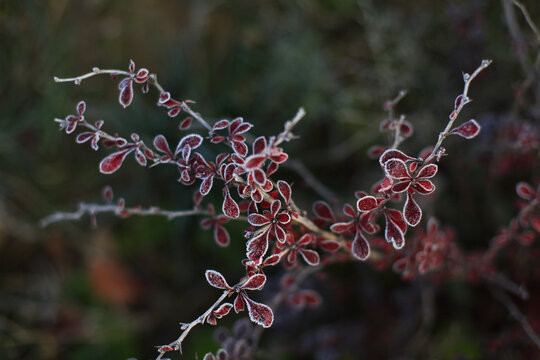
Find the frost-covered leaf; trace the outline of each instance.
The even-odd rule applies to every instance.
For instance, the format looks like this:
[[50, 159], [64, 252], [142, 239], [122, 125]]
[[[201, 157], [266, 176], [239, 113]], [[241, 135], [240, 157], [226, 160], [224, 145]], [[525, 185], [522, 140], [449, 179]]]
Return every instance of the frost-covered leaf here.
[[229, 303], [223, 303], [219, 308], [213, 311], [213, 313], [217, 319], [219, 319], [227, 315], [230, 311], [232, 309], [233, 305]]
[[158, 135], [154, 138], [153, 143], [154, 147], [161, 152], [166, 153], [164, 154], [172, 155], [170, 148], [166, 139], [162, 134]]
[[264, 287], [266, 280], [266, 276], [263, 274], [257, 274], [252, 276], [251, 276], [241, 288], [247, 290], [260, 290]]
[[309, 265], [314, 266], [318, 265], [320, 261], [320, 257], [318, 253], [316, 251], [309, 249], [299, 249], [299, 251], [298, 251], [302, 257]]
[[420, 222], [422, 215], [422, 211], [421, 209], [410, 194], [408, 194], [403, 210], [403, 214], [406, 222], [411, 226], [416, 226]]
[[473, 118], [465, 123], [458, 127], [451, 130], [449, 133], [459, 135], [467, 139], [469, 139], [473, 138], [478, 135], [481, 129], [481, 127]]
[[368, 212], [377, 208], [378, 204], [376, 198], [372, 196], [364, 196], [357, 201], [357, 207], [358, 211], [363, 212]]
[[99, 165], [100, 172], [104, 174], [109, 174], [113, 173], [119, 169], [128, 154], [134, 150], [133, 148], [129, 149], [126, 149], [112, 154], [108, 156], [101, 161]]
[[396, 159], [400, 160], [404, 162], [412, 160], [416, 160], [416, 158], [408, 156], [399, 150], [395, 149], [388, 149], [383, 153], [379, 159], [380, 166], [384, 168], [386, 162], [392, 159]]
[[363, 235], [360, 231], [357, 231], [356, 235], [354, 239], [351, 247], [351, 251], [354, 256], [360, 260], [366, 260], [369, 256], [370, 252], [370, 248], [369, 244]]
[[267, 328], [271, 326], [273, 322], [274, 318], [273, 312], [269, 306], [254, 301], [250, 299], [244, 295], [243, 297], [246, 303], [248, 310], [250, 319], [255, 323], [264, 327]]
[[389, 159], [385, 164], [384, 169], [387, 175], [392, 178], [398, 180], [411, 178], [406, 165], [402, 160], [398, 159]]
[[263, 266], [271, 266], [275, 265], [280, 261], [280, 257], [279, 254], [274, 254], [265, 259], [263, 263]]
[[350, 230], [354, 227], [354, 222], [352, 221], [348, 222], [343, 222], [332, 224], [330, 228], [331, 231], [337, 233], [343, 233]]
[[235, 299], [234, 302], [234, 309], [237, 314], [245, 309], [245, 305], [242, 297], [241, 294], [238, 294]]
[[435, 164], [428, 164], [421, 168], [416, 177], [417, 178], [419, 179], [424, 178], [431, 178], [436, 175], [436, 174], [438, 170], [438, 166]]
[[224, 201], [222, 206], [222, 210], [225, 215], [230, 218], [236, 218], [240, 215], [240, 211], [239, 207], [237, 203], [231, 196], [229, 191], [227, 187], [225, 187], [224, 192]]
[[222, 274], [214, 270], [206, 270], [205, 275], [207, 280], [210, 285], [216, 288], [226, 290], [232, 290], [232, 289], [228, 284]]
[[516, 185], [516, 192], [518, 196], [526, 200], [531, 200], [535, 197], [535, 192], [531, 185], [525, 182], [518, 182]]
[[133, 83], [132, 79], [128, 78], [126, 78], [120, 82], [119, 88], [120, 92], [119, 97], [119, 103], [125, 108], [130, 105], [133, 99]]
[[286, 204], [289, 204], [291, 197], [291, 190], [290, 185], [286, 182], [282, 180], [279, 180], [277, 183], [277, 188], [280, 194], [285, 201]]
[[191, 134], [184, 136], [179, 142], [175, 151], [175, 155], [177, 154], [183, 149], [188, 145], [191, 149], [195, 149], [199, 147], [202, 143], [203, 139], [200, 135], [196, 134]]
[[248, 223], [254, 226], [261, 226], [269, 224], [271, 221], [272, 220], [263, 215], [257, 213], [253, 213], [249, 215], [248, 216]]
[[248, 241], [246, 248], [247, 248], [246, 255], [248, 259], [253, 260], [257, 260], [264, 256], [268, 249], [268, 240], [266, 235], [265, 237], [265, 231], [262, 231], [259, 236]]
[[331, 222], [335, 222], [336, 220], [334, 215], [333, 212], [328, 204], [324, 201], [316, 201], [313, 205], [313, 211], [317, 217], [318, 217], [327, 221]]
[[391, 220], [389, 216], [385, 216], [386, 221], [385, 236], [387, 242], [392, 243], [395, 249], [401, 249], [404, 245], [404, 234], [402, 230]]
[[225, 247], [229, 245], [230, 241], [230, 236], [226, 229], [222, 226], [217, 224], [214, 228], [214, 238], [217, 244], [223, 247]]

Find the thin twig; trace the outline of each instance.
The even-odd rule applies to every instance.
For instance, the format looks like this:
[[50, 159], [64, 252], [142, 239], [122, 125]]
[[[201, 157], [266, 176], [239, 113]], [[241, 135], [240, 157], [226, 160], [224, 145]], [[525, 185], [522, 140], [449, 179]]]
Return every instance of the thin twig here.
[[540, 32], [537, 27], [535, 23], [532, 20], [526, 8], [522, 3], [517, 0], [513, 0], [513, 4], [518, 7], [521, 11], [527, 22], [529, 26], [535, 35], [536, 37], [536, 41], [539, 45], [540, 43]]
[[[439, 134], [437, 142], [433, 149], [432, 153], [425, 159], [424, 163], [429, 163], [436, 155], [446, 137], [448, 136], [450, 131], [452, 128], [455, 121], [458, 117], [461, 111], [465, 105], [473, 100], [468, 97], [468, 93], [471, 82], [477, 77], [480, 72], [486, 68], [491, 64], [492, 60], [482, 60], [481, 65], [470, 75], [464, 73], [464, 86], [462, 94], [461, 93], [462, 99], [461, 104], [454, 111], [455, 113], [453, 117], [450, 117], [450, 120], [444, 130]], [[422, 167], [418, 167], [418, 171], [419, 169]]]
[[529, 298], [529, 294], [527, 290], [521, 286], [515, 283], [502, 274], [496, 273], [497, 274], [487, 276], [486, 279], [493, 284], [498, 286], [520, 297], [521, 299], [526, 300]]
[[519, 309], [518, 307], [507, 294], [498, 289], [491, 289], [496, 298], [506, 307], [510, 314], [521, 326], [525, 332], [540, 351], [540, 338], [535, 332], [532, 328], [525, 316]]
[[141, 207], [122, 208], [115, 204], [106, 205], [94, 204], [80, 203], [77, 211], [71, 212], [57, 212], [46, 217], [39, 222], [42, 228], [56, 222], [72, 220], [79, 220], [86, 214], [93, 216], [102, 213], [113, 213], [119, 216], [132, 215], [148, 216], [151, 215], [163, 216], [170, 220], [180, 217], [196, 215], [211, 215], [209, 211], [200, 209], [184, 210], [177, 210], [173, 211], [169, 210], [164, 210], [157, 207], [139, 208]]
[[55, 76], [54, 79], [55, 82], [73, 82], [77, 85], [81, 84], [82, 80], [98, 75], [102, 74], [119, 75], [130, 77], [133, 75], [128, 72], [120, 70], [110, 69], [103, 70], [95, 67], [92, 72], [80, 76], [69, 78], [60, 78]]
[[306, 113], [304, 109], [303, 108], [299, 108], [296, 114], [293, 119], [290, 120], [285, 123], [283, 132], [278, 135], [276, 141], [274, 145], [276, 146], [280, 144], [285, 141], [287, 142], [294, 139], [299, 138], [293, 134], [292, 130], [305, 115]]

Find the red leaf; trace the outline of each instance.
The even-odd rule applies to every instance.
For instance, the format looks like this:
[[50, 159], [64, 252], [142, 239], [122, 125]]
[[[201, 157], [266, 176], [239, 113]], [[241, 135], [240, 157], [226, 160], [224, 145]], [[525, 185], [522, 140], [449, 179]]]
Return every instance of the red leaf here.
[[104, 174], [110, 174], [115, 172], [122, 164], [127, 155], [135, 149], [133, 148], [129, 149], [126, 149], [112, 154], [103, 159], [99, 164], [100, 172]]
[[300, 292], [307, 306], [316, 307], [320, 305], [322, 301], [321, 302], [321, 297], [315, 291], [311, 290], [303, 290]]
[[178, 154], [181, 150], [187, 146], [188, 146], [192, 149], [195, 149], [199, 147], [202, 143], [203, 139], [200, 135], [196, 134], [189, 134], [184, 137], [180, 140], [176, 149], [175, 154]]
[[80, 133], [76, 138], [76, 142], [80, 144], [81, 143], [83, 143], [89, 140], [95, 136], [96, 135], [92, 132], [82, 132], [84, 133]]
[[261, 186], [265, 185], [267, 178], [266, 180], [266, 175], [264, 171], [260, 169], [256, 169], [252, 171], [253, 177], [253, 178], [257, 184], [261, 185]]
[[392, 178], [400, 180], [403, 179], [410, 179], [411, 177], [408, 171], [406, 164], [402, 160], [396, 159], [389, 159], [385, 164], [384, 169], [387, 175]]
[[215, 316], [215, 317], [219, 319], [225, 316], [229, 313], [233, 306], [232, 304], [228, 303], [223, 303], [219, 308], [213, 311], [213, 313]]
[[451, 130], [449, 134], [456, 134], [461, 136], [467, 139], [469, 139], [473, 138], [478, 135], [481, 129], [481, 126], [473, 119], [472, 119], [458, 127]]
[[158, 103], [160, 104], [164, 104], [165, 103], [171, 99], [171, 96], [169, 92], [162, 92], [159, 97]]
[[250, 290], [260, 290], [264, 287], [266, 280], [266, 276], [263, 274], [257, 274], [252, 276], [247, 280], [245, 284], [241, 286], [241, 289]]
[[284, 162], [288, 159], [288, 154], [284, 153], [281, 153], [277, 155], [271, 155], [270, 158], [274, 163], [280, 164]]
[[266, 232], [264, 230], [259, 236], [248, 241], [246, 247], [247, 247], [246, 256], [251, 260], [257, 260], [261, 258], [267, 252], [268, 246], [268, 241], [267, 236], [265, 236]]
[[318, 265], [320, 261], [320, 257], [318, 253], [316, 251], [308, 249], [298, 249], [299, 252], [303, 258], [309, 265], [314, 266]]
[[352, 229], [354, 225], [353, 221], [349, 221], [351, 222], [342, 222], [331, 225], [330, 229], [332, 232], [339, 233], [343, 233]]
[[274, 318], [273, 312], [272, 312], [271, 308], [264, 304], [258, 303], [250, 299], [246, 295], [242, 295], [247, 305], [248, 310], [250, 319], [255, 323], [264, 327], [267, 328], [271, 326], [273, 322]]
[[130, 105], [133, 99], [133, 82], [131, 79], [127, 78], [120, 83], [120, 88], [119, 101], [121, 105], [125, 108]]
[[422, 215], [422, 211], [421, 209], [410, 194], [407, 194], [407, 198], [403, 208], [403, 212], [405, 220], [409, 225], [414, 227], [420, 222]]
[[405, 233], [407, 226], [406, 222], [404, 220], [402, 213], [398, 210], [388, 208], [386, 209], [385, 210], [385, 216], [388, 216], [392, 222], [400, 228], [403, 233]]
[[230, 125], [228, 120], [221, 120], [217, 122], [213, 125], [213, 130], [220, 130], [225, 128]]
[[377, 208], [378, 206], [377, 200], [372, 196], [365, 196], [360, 199], [359, 199], [357, 203], [357, 207], [358, 211], [363, 212], [368, 212], [372, 210]]
[[291, 189], [288, 183], [284, 181], [280, 180], [277, 183], [277, 187], [279, 192], [285, 201], [286, 204], [289, 204], [291, 196]]
[[241, 118], [237, 118], [233, 120], [229, 123], [229, 131], [231, 135], [234, 135], [234, 133], [238, 126], [243, 123], [243, 119]]
[[253, 213], [249, 215], [248, 216], [248, 223], [254, 226], [261, 226], [269, 224], [271, 221], [271, 219], [269, 219], [265, 216], [257, 213]]
[[429, 164], [423, 167], [422, 167], [418, 173], [417, 178], [431, 178], [436, 175], [436, 174], [438, 170], [438, 166], [435, 164]]
[[225, 247], [229, 245], [230, 241], [230, 237], [228, 232], [227, 231], [223, 226], [217, 225], [214, 228], [214, 238], [216, 242], [219, 246]]
[[259, 136], [253, 143], [253, 154], [259, 154], [263, 153], [266, 148], [267, 144], [266, 140], [263, 136]]
[[209, 218], [201, 220], [200, 224], [201, 228], [205, 229], [206, 230], [213, 226], [214, 224], [214, 219], [212, 218]]
[[408, 137], [412, 135], [413, 133], [413, 127], [411, 123], [407, 121], [403, 121], [400, 128], [401, 135]]
[[412, 186], [415, 191], [423, 195], [426, 195], [432, 193], [435, 189], [435, 185], [429, 180], [416, 180], [416, 183]]
[[266, 156], [264, 155], [252, 155], [248, 157], [244, 163], [244, 168], [245, 166], [246, 170], [250, 170], [261, 167], [261, 166], [264, 162], [266, 160]]
[[227, 187], [225, 187], [224, 190], [224, 201], [222, 206], [222, 210], [224, 214], [230, 218], [237, 218], [240, 214], [240, 210], [238, 205], [235, 200], [233, 200]]
[[102, 195], [106, 202], [109, 204], [112, 202], [113, 198], [113, 191], [111, 187], [109, 186], [105, 186], [102, 191]]
[[265, 259], [263, 263], [263, 266], [271, 266], [275, 265], [280, 261], [280, 257], [279, 254], [274, 254]]
[[238, 313], [244, 310], [245, 308], [244, 302], [242, 296], [239, 294], [238, 294], [234, 301], [234, 309], [236, 313]]
[[135, 153], [135, 157], [138, 163], [142, 166], [146, 166], [147, 162], [147, 160], [142, 151], [138, 148], [137, 148]]
[[215, 176], [211, 175], [206, 178], [203, 181], [200, 186], [200, 188], [199, 190], [201, 195], [206, 196], [210, 191], [213, 185], [213, 181], [214, 177]]
[[222, 274], [214, 270], [206, 270], [205, 275], [207, 280], [210, 285], [216, 288], [226, 290], [232, 290], [232, 289], [228, 284]]
[[191, 117], [189, 117], [185, 119], [180, 123], [179, 128], [182, 130], [187, 130], [190, 126], [192, 122], [193, 118]]
[[168, 116], [172, 118], [172, 117], [176, 117], [181, 111], [181, 109], [180, 107], [176, 107], [171, 109], [168, 111]]
[[82, 116], [85, 111], [86, 107], [86, 103], [84, 101], [80, 101], [77, 105], [77, 112], [80, 118]]
[[145, 82], [148, 78], [149, 72], [147, 69], [143, 68], [142, 68], [137, 72], [136, 76], [135, 81], [139, 83], [141, 83]]
[[279, 223], [286, 225], [286, 224], [290, 223], [291, 219], [291, 216], [287, 213], [283, 212], [278, 214], [277, 213], [276, 219], [277, 219]]
[[370, 247], [367, 241], [360, 231], [357, 231], [356, 235], [354, 239], [351, 247], [351, 251], [354, 256], [360, 260], [366, 260], [368, 257], [370, 253]]
[[216, 325], [217, 323], [215, 315], [212, 313], [207, 317], [206, 322], [211, 325]]
[[231, 134], [236, 136], [244, 133], [250, 130], [253, 126], [251, 123], [244, 122], [235, 129]]
[[[392, 191], [396, 193], [400, 193], [405, 191], [408, 190], [412, 183], [412, 181], [408, 179], [395, 183], [392, 187]], [[426, 180], [424, 181], [428, 181], [430, 180]]]
[[324, 240], [319, 243], [319, 244], [322, 249], [329, 252], [336, 252], [340, 247], [341, 246], [340, 243], [334, 240]]
[[158, 150], [169, 155], [172, 155], [172, 153], [169, 146], [167, 141], [164, 136], [160, 134], [161, 135], [158, 135], [154, 138], [153, 143], [154, 147]]
[[274, 225], [274, 231], [277, 241], [281, 243], [284, 243], [286, 239], [286, 233], [284, 229], [279, 225], [275, 224], [277, 225]]
[[354, 218], [356, 216], [354, 208], [349, 204], [347, 203], [343, 205], [343, 212], [346, 216]]
[[335, 222], [336, 220], [334, 215], [333, 212], [330, 207], [326, 202], [322, 201], [316, 201], [313, 205], [313, 212], [320, 218], [330, 222]]
[[384, 152], [379, 159], [380, 166], [384, 168], [385, 163], [389, 160], [392, 159], [398, 159], [404, 162], [412, 160], [417, 160], [414, 158], [409, 156], [398, 150], [394, 149], [389, 149]]
[[300, 247], [304, 247], [308, 245], [313, 241], [315, 236], [311, 233], [305, 233], [296, 243], [296, 245]]
[[385, 234], [385, 238], [387, 242], [392, 243], [395, 249], [401, 249], [404, 245], [404, 234], [402, 230], [387, 216], [385, 216], [386, 222]]
[[528, 183], [524, 182], [518, 182], [516, 185], [516, 192], [518, 196], [526, 200], [531, 200], [535, 197], [535, 192], [533, 188]]
[[232, 144], [234, 151], [238, 154], [242, 156], [244, 156], [247, 154], [248, 150], [248, 148], [246, 144], [242, 142], [237, 141], [233, 141]]
[[378, 159], [383, 154], [386, 149], [386, 148], [380, 145], [377, 145], [370, 147], [367, 152], [368, 157], [371, 159]]

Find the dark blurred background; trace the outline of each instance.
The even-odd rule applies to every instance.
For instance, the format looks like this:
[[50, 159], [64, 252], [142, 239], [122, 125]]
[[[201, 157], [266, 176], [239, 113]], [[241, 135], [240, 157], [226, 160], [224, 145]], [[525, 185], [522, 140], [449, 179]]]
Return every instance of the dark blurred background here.
[[[77, 101], [86, 100], [88, 120], [105, 119], [105, 129], [127, 136], [136, 131], [148, 144], [157, 133], [179, 138], [178, 121], [155, 107], [156, 92], [143, 96], [138, 89], [132, 105], [125, 110], [118, 104], [116, 83], [106, 76], [87, 79], [80, 85], [54, 83], [53, 76], [67, 77], [85, 73], [94, 67], [127, 69], [130, 59], [158, 74], [161, 84], [177, 98], [197, 100], [193, 107], [210, 121], [240, 116], [254, 124], [253, 135], [276, 135], [302, 105], [308, 114], [296, 129], [301, 138], [284, 146], [291, 159], [300, 161], [342, 201], [354, 201], [353, 191], [368, 188], [382, 175], [377, 162], [366, 157], [368, 147], [388, 141], [377, 129], [385, 114], [381, 105], [404, 88], [409, 92], [397, 108], [415, 127], [415, 135], [402, 146], [412, 156], [435, 141], [462, 88], [461, 71], [473, 71], [485, 57], [494, 62], [473, 84], [470, 93], [475, 102], [467, 106], [460, 120], [475, 117], [483, 126], [482, 135], [472, 141], [451, 137], [445, 145], [450, 155], [442, 161], [435, 200], [424, 205], [426, 219], [431, 214], [455, 228], [458, 241], [466, 250], [485, 249], [497, 229], [516, 215], [514, 185], [520, 179], [534, 183], [538, 173], [537, 153], [512, 149], [503, 136], [511, 124], [539, 124], [533, 89], [519, 103], [514, 96], [525, 75], [519, 59], [539, 51], [533, 36], [519, 12], [515, 12], [522, 43], [510, 36], [501, 1], [476, 0], [450, 1], [299, 0], [295, 1], [51, 0], [1, 0], [0, 9], [0, 359], [144, 359], [156, 357], [154, 346], [170, 342], [179, 334], [179, 321], [191, 321], [212, 303], [218, 293], [204, 282], [204, 269], [219, 269], [231, 282], [243, 274], [240, 261], [244, 255], [243, 224], [234, 221], [226, 225], [233, 241], [227, 249], [216, 247], [210, 232], [199, 229], [200, 217], [167, 221], [161, 218], [99, 216], [97, 229], [86, 219], [39, 228], [38, 220], [56, 211], [74, 210], [80, 201], [101, 201], [101, 189], [107, 184], [130, 205], [158, 205], [166, 209], [189, 209], [194, 188], [187, 188], [176, 181], [178, 172], [170, 167], [140, 168], [130, 156], [119, 172], [108, 176], [99, 173], [98, 164], [108, 151], [94, 151], [59, 130], [53, 118], [73, 114]], [[404, 344], [421, 310], [422, 281], [405, 282], [389, 270], [378, 273], [366, 264], [356, 263], [332, 267], [322, 289], [324, 305], [320, 310], [276, 314], [276, 325], [263, 335], [261, 358], [316, 359], [398, 358], [407, 355]], [[470, 287], [458, 282], [436, 290], [437, 321], [426, 344], [413, 354], [414, 358], [485, 359], [485, 343], [505, 331], [507, 314], [486, 289]], [[217, 349], [210, 326], [195, 328], [184, 344], [186, 360]], [[294, 170], [282, 167], [276, 177], [292, 181], [296, 200], [306, 210], [319, 197]], [[533, 19], [540, 23], [540, 2], [523, 0]], [[258, 300], [269, 299], [278, 277], [272, 282]], [[230, 326], [237, 315], [230, 315], [222, 324]], [[500, 358], [515, 358], [515, 349]], [[473, 318], [480, 307], [483, 316]]]

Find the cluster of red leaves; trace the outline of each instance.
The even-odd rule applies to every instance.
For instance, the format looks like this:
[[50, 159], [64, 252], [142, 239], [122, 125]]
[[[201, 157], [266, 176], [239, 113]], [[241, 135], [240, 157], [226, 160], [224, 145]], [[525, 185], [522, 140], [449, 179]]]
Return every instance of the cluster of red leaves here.
[[[387, 256], [382, 258], [406, 279], [443, 269], [445, 264], [454, 269], [464, 261], [453, 241], [453, 233], [448, 230], [441, 230], [436, 220], [432, 219], [427, 223], [427, 230], [415, 232], [409, 245], [404, 252], [396, 254], [394, 250], [403, 248], [408, 227], [416, 227], [422, 221], [422, 211], [417, 197], [431, 194], [436, 190], [433, 180], [438, 171], [437, 163], [445, 153], [444, 148], [426, 148], [415, 158], [395, 148], [406, 138], [413, 134], [413, 126], [402, 117], [398, 121], [390, 117], [382, 122], [380, 130], [394, 135], [394, 144], [390, 147], [376, 146], [370, 150], [370, 156], [378, 159], [383, 175], [381, 180], [373, 186], [370, 193], [357, 190], [355, 205], [345, 203], [338, 218], [328, 203], [317, 201], [313, 204], [314, 217], [310, 218], [296, 207], [291, 197], [292, 187], [285, 181], [271, 179], [280, 165], [289, 158], [279, 145], [293, 137], [287, 131], [277, 136], [267, 137], [259, 136], [252, 143], [251, 152], [246, 142], [253, 125], [241, 118], [219, 120], [211, 127], [188, 107], [189, 101], [177, 101], [159, 87], [158, 105], [167, 108], [169, 117], [176, 117], [182, 110], [187, 112], [209, 129], [207, 134], [190, 133], [180, 138], [173, 152], [166, 137], [160, 134], [154, 137], [151, 148], [136, 134], [131, 134], [130, 140], [116, 135], [109, 135], [102, 130], [103, 120], [92, 125], [84, 119], [86, 105], [82, 100], [77, 107], [77, 115], [71, 115], [60, 121], [60, 127], [70, 134], [79, 125], [91, 130], [78, 134], [77, 143], [90, 141], [92, 149], [98, 150], [100, 140], [105, 147], [117, 148], [102, 160], [99, 166], [101, 173], [112, 174], [119, 169], [128, 155], [133, 153], [136, 161], [142, 166], [167, 164], [175, 166], [180, 174], [178, 181], [186, 186], [200, 181], [195, 197], [195, 208], [199, 209], [200, 202], [216, 187], [222, 196], [221, 214], [217, 214], [213, 204], [207, 205], [209, 217], [199, 223], [204, 230], [212, 228], [216, 244], [226, 247], [232, 239], [223, 225], [231, 219], [246, 218], [250, 227], [246, 230], [245, 277], [236, 285], [231, 287], [218, 271], [206, 270], [206, 279], [210, 285], [224, 291], [223, 299], [235, 295], [233, 302], [222, 302], [209, 309], [204, 320], [213, 325], [233, 309], [237, 313], [247, 309], [250, 320], [264, 327], [272, 326], [274, 315], [271, 308], [248, 297], [246, 291], [261, 290], [266, 282], [265, 267], [282, 263], [287, 270], [304, 266], [313, 266], [355, 258], [363, 261], [370, 257], [372, 244]], [[133, 102], [133, 83], [143, 84], [143, 92], [147, 92], [150, 83], [156, 85], [155, 77], [146, 69], [137, 70], [132, 60], [129, 66], [129, 75], [119, 82], [119, 102], [125, 108]], [[281, 285], [288, 303], [294, 306], [318, 306], [321, 302], [320, 296], [312, 290], [297, 288], [294, 276], [286, 276]], [[480, 132], [480, 126], [474, 119], [445, 132], [444, 136], [455, 134], [470, 140]], [[198, 150], [206, 139], [213, 144], [226, 147], [226, 151], [209, 160]], [[517, 193], [525, 200], [538, 203], [539, 194], [529, 184], [519, 184]], [[540, 223], [538, 216], [522, 210], [521, 224], [538, 230]], [[450, 118], [452, 124], [464, 105], [470, 101], [461, 94], [456, 100]], [[179, 123], [180, 130], [188, 130], [193, 120], [191, 116]], [[382, 227], [384, 216], [384, 240], [376, 236]], [[168, 345], [160, 348], [160, 352], [178, 350]], [[124, 213], [124, 201], [118, 203], [119, 214]], [[396, 209], [391, 204], [401, 201], [403, 205]], [[108, 202], [112, 202], [112, 192], [107, 195]]]
[[236, 313], [243, 311], [247, 307], [250, 319], [254, 322], [266, 328], [272, 325], [274, 318], [271, 308], [264, 304], [259, 303], [252, 300], [246, 294], [245, 290], [262, 290], [266, 281], [266, 276], [263, 274], [256, 274], [251, 276], [244, 281], [232, 287], [228, 284], [223, 275], [216, 271], [212, 270], [206, 270], [206, 278], [209, 284], [213, 287], [227, 291], [229, 296], [236, 294], [233, 304], [227, 303], [222, 304], [218, 309], [213, 311], [207, 319], [207, 322], [215, 325], [216, 321], [215, 319], [224, 316], [233, 308]]
[[438, 221], [434, 218], [430, 218], [428, 222], [426, 231], [418, 230], [412, 238], [412, 244], [403, 253], [396, 254], [396, 258], [393, 263], [393, 269], [405, 279], [411, 279], [419, 275], [423, 275], [433, 271], [440, 270], [446, 265], [446, 270], [451, 271], [457, 268], [462, 261], [462, 257], [460, 252], [454, 241], [454, 235], [453, 231], [447, 228], [441, 229]]
[[488, 260], [493, 261], [503, 247], [514, 241], [527, 247], [540, 238], [540, 211], [539, 207], [540, 201], [540, 185], [538, 185], [536, 190], [529, 184], [525, 182], [520, 182], [516, 184], [516, 193], [522, 199], [518, 203], [520, 210], [518, 216], [512, 219], [509, 225], [498, 230], [497, 234], [492, 239], [488, 250], [485, 256]]

